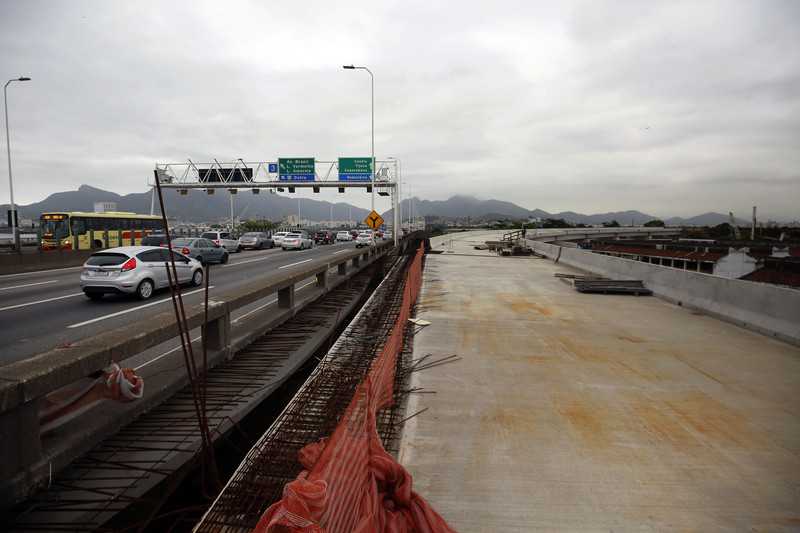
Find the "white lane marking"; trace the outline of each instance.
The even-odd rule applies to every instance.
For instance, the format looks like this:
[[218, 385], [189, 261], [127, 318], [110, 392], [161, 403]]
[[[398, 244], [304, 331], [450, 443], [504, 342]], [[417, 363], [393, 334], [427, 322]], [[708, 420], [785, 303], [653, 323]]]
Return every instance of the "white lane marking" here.
[[21, 276], [57, 272], [65, 271], [69, 270], [82, 269], [83, 265], [79, 266], [73, 267], [66, 267], [57, 269], [53, 269], [33, 271], [20, 273], [0, 275], [0, 279], [4, 278]]
[[50, 280], [48, 281], [38, 282], [34, 283], [30, 283], [21, 285], [5, 287], [0, 287], [0, 291], [20, 288], [41, 285], [53, 283], [55, 283], [59, 280]]
[[[232, 321], [232, 323], [236, 323], [242, 320], [248, 316], [278, 301], [279, 299], [275, 298], [242, 315]], [[314, 281], [301, 285], [295, 290], [299, 290], [307, 286], [311, 285], [315, 283]]]
[[9, 310], [40, 304], [63, 299], [71, 297], [80, 296], [84, 294], [83, 292], [56, 297], [50, 298], [36, 301], [4, 307], [0, 308], [0, 311], [4, 311]]
[[283, 269], [287, 268], [301, 264], [314, 260], [312, 259], [307, 259], [301, 261], [278, 267], [279, 269]]
[[[68, 329], [80, 327], [107, 319], [116, 317], [166, 302], [171, 300], [171, 296], [170, 298], [166, 298], [121, 311], [110, 314], [67, 326]], [[203, 288], [194, 290], [182, 294], [183, 297], [187, 296], [206, 290]], [[215, 286], [210, 284], [209, 289], [213, 288]]]
[[[157, 361], [162, 358], [182, 348], [180, 345], [150, 360], [145, 362], [138, 366], [133, 369], [137, 371], [152, 363]], [[191, 340], [192, 344], [193, 343], [201, 339], [203, 337], [199, 336]]]
[[333, 253], [332, 255], [334, 255], [348, 251], [348, 249], [344, 249]]
[[264, 256], [234, 263], [230, 263], [223, 266], [223, 268], [237, 266], [249, 263], [266, 260], [272, 258], [273, 254], [264, 254]]

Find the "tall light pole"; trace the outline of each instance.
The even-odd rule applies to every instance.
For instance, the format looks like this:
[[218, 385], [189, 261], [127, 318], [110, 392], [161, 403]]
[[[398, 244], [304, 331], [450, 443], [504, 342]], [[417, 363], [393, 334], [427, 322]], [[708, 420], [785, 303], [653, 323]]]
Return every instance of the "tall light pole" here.
[[396, 161], [395, 192], [396, 200], [396, 205], [393, 224], [394, 226], [394, 232], [395, 244], [397, 244], [398, 234], [402, 225], [402, 196], [401, 192], [402, 174], [402, 166], [400, 158], [391, 157], [387, 157], [387, 159]]
[[[375, 179], [376, 169], [374, 143], [374, 75], [367, 67], [350, 65], [344, 65], [343, 68], [349, 70], [364, 70], [369, 73], [371, 80], [371, 141], [371, 159], [372, 163], [371, 178], [371, 208], [373, 212], [375, 209]], [[373, 241], [375, 233], [373, 230]]]
[[7, 93], [7, 88], [9, 84], [15, 81], [30, 81], [30, 77], [20, 77], [15, 79], [11, 79], [6, 82], [4, 86], [4, 99], [5, 121], [7, 149], [9, 185], [10, 197], [11, 225], [12, 236], [15, 250], [20, 251], [20, 242], [16, 218], [16, 209], [14, 201], [10, 145], [9, 128], [8, 116]]

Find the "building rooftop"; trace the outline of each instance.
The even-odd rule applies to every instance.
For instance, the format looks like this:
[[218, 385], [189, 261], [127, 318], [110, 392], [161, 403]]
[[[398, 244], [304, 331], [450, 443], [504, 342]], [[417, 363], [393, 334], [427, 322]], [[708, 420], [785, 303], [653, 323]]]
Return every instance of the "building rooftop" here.
[[516, 257], [502, 258], [472, 249], [473, 244], [499, 236], [472, 232], [432, 240], [433, 247], [445, 253], [428, 257], [417, 317], [432, 322], [414, 338], [414, 357], [434, 360], [456, 353], [460, 360], [414, 373], [412, 385], [437, 394], [411, 394], [408, 413], [430, 408], [407, 422], [399, 459], [413, 475], [415, 487], [457, 531], [798, 531], [800, 520], [800, 349], [653, 297], [580, 294], [553, 274], [579, 272], [545, 259]]

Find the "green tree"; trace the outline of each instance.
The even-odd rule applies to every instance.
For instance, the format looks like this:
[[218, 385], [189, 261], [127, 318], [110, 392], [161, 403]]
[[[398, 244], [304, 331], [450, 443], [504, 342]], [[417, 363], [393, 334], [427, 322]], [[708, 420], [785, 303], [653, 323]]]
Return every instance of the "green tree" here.
[[610, 221], [612, 222], [607, 222], [603, 223], [603, 227], [620, 227], [620, 224], [615, 220]]
[[649, 221], [644, 224], [645, 227], [663, 227], [666, 225], [665, 224], [662, 220], [658, 219], [654, 219]]

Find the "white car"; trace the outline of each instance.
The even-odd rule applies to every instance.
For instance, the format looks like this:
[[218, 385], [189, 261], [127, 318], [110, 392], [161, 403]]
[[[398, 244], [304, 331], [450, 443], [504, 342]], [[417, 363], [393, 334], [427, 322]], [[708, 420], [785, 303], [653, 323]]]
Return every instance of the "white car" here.
[[[154, 246], [129, 246], [108, 249], [92, 254], [84, 264], [80, 276], [80, 287], [90, 300], [99, 300], [106, 294], [132, 294], [143, 300], [149, 299], [156, 290], [169, 286], [167, 267], [171, 268], [172, 263], [170, 252], [165, 248]], [[202, 285], [204, 273], [202, 263], [181, 253], [173, 252], [178, 283], [186, 283], [196, 287]]]
[[356, 240], [356, 247], [359, 248], [363, 246], [375, 246], [375, 241], [372, 232], [368, 231], [360, 232]]
[[393, 239], [393, 234], [391, 230], [388, 230], [383, 233], [383, 239], [385, 240], [389, 240]]
[[339, 231], [336, 235], [336, 241], [339, 242], [348, 242], [353, 240], [353, 238], [349, 231]]
[[280, 231], [282, 232], [277, 232], [272, 235], [272, 239], [275, 246], [281, 246], [283, 239], [290, 233], [285, 231]]
[[201, 238], [209, 239], [215, 244], [223, 247], [230, 253], [235, 253], [241, 251], [241, 247], [238, 240], [233, 238], [229, 232], [221, 231], [210, 231], [202, 233]]
[[283, 250], [296, 249], [309, 249], [314, 247], [314, 242], [305, 231], [300, 231], [302, 232], [290, 233], [283, 238], [281, 245]]

